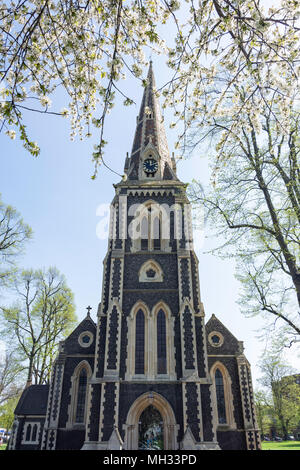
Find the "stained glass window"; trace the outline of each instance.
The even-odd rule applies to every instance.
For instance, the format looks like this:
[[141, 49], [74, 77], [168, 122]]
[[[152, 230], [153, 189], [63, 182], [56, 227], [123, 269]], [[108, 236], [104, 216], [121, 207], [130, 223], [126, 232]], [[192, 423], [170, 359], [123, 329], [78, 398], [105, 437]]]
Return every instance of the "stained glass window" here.
[[167, 366], [166, 343], [166, 319], [165, 314], [163, 310], [159, 310], [157, 317], [157, 374], [167, 374]]
[[145, 320], [143, 311], [141, 309], [137, 312], [136, 319], [136, 330], [135, 353], [135, 374], [144, 374], [144, 364], [145, 334]]
[[220, 343], [220, 337], [217, 335], [213, 335], [211, 339], [214, 344], [217, 345]]
[[31, 441], [35, 442], [37, 438], [37, 424], [33, 425], [33, 427]]
[[86, 394], [87, 384], [87, 373], [85, 368], [83, 368], [80, 373], [78, 384], [77, 402], [76, 413], [76, 423], [84, 423], [85, 409]]
[[217, 399], [218, 419], [219, 423], [221, 424], [225, 424], [226, 422], [226, 409], [225, 404], [224, 385], [223, 378], [222, 374], [218, 368], [215, 373], [216, 395]]
[[30, 423], [27, 427], [25, 440], [28, 441], [32, 440], [31, 439], [31, 429], [32, 427]]

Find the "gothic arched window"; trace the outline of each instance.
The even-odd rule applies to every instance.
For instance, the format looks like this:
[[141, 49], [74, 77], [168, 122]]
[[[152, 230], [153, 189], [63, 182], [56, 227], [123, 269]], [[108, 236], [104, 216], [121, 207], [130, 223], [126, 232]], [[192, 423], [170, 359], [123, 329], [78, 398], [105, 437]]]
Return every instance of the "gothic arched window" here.
[[28, 424], [26, 431], [26, 435], [25, 440], [27, 441], [31, 441], [31, 428], [32, 428], [31, 424]]
[[159, 217], [155, 217], [153, 223], [152, 237], [153, 239], [153, 246], [154, 250], [160, 250], [161, 248], [161, 222]]
[[147, 216], [143, 217], [141, 224], [141, 250], [146, 250], [146, 252], [149, 248], [149, 218], [148, 216], [146, 217]]
[[75, 421], [77, 423], [84, 423], [85, 417], [86, 392], [87, 390], [87, 372], [85, 368], [82, 368], [80, 372], [78, 383], [77, 398], [76, 410]]
[[68, 420], [65, 426], [69, 429], [72, 429], [74, 427], [80, 428], [85, 425], [86, 419], [87, 400], [88, 392], [88, 386], [89, 380], [92, 375], [92, 371], [89, 363], [85, 359], [84, 361], [79, 362], [73, 372], [71, 379], [71, 399], [70, 403], [68, 407]]
[[160, 309], [157, 316], [157, 374], [167, 374], [167, 355], [166, 332], [166, 319], [165, 312], [161, 309]]
[[219, 424], [225, 424], [226, 422], [226, 407], [225, 400], [224, 385], [223, 376], [220, 370], [216, 368], [215, 377], [216, 396], [217, 400], [218, 420]]
[[144, 313], [140, 308], [136, 314], [136, 318], [135, 341], [135, 374], [144, 374], [145, 372], [144, 368], [145, 360], [145, 320]]
[[37, 439], [37, 428], [38, 428], [37, 424], [34, 424], [33, 427], [31, 441], [36, 441]]
[[137, 233], [140, 232], [140, 236], [136, 244], [136, 248], [144, 251], [161, 250], [162, 242], [162, 214], [161, 209], [158, 204], [151, 201], [141, 205], [137, 212], [136, 217], [138, 217], [137, 223], [136, 227]]

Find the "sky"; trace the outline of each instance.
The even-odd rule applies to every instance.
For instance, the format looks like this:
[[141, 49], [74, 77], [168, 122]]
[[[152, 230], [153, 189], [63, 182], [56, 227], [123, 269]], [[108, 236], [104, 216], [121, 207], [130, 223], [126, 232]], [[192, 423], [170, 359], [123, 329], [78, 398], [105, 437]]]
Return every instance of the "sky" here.
[[[69, 120], [55, 116], [29, 113], [24, 116], [32, 139], [37, 141], [42, 151], [37, 159], [26, 152], [18, 140], [12, 140], [4, 134], [0, 134], [0, 192], [4, 202], [15, 207], [33, 230], [33, 238], [26, 247], [26, 252], [19, 261], [20, 267], [37, 269], [55, 266], [66, 276], [67, 283], [74, 293], [78, 320], [82, 320], [87, 315], [86, 307], [90, 305], [92, 318], [96, 321], [97, 306], [101, 300], [102, 278], [102, 264], [107, 248], [107, 239], [101, 235], [108, 216], [107, 209], [114, 196], [114, 186], [121, 178], [104, 167], [100, 168], [96, 180], [91, 179], [94, 169], [91, 157], [93, 146], [97, 141], [97, 134], [84, 141], [70, 141]], [[239, 340], [244, 342], [245, 354], [252, 366], [252, 377], [255, 385], [260, 374], [258, 363], [266, 344], [256, 338], [262, 332], [263, 324], [259, 317], [248, 319], [242, 315], [236, 302], [240, 286], [234, 275], [234, 263], [230, 260], [222, 260], [206, 253], [214, 245], [209, 228], [205, 227], [199, 232], [195, 232], [195, 246], [199, 264], [201, 294], [206, 314], [206, 321], [214, 314]], [[130, 107], [123, 107], [120, 99], [106, 121], [104, 138], [108, 143], [105, 152], [105, 162], [118, 173], [123, 174], [126, 152], [131, 152], [136, 120], [143, 92], [138, 82], [129, 79], [125, 86], [137, 104]], [[181, 180], [188, 183], [195, 177], [205, 187], [209, 182], [209, 164], [205, 149], [200, 148], [194, 155], [178, 163], [177, 174]], [[152, 57], [155, 77], [158, 88], [167, 81], [167, 72], [162, 58]], [[165, 124], [170, 152], [174, 150], [177, 133], [176, 128], [171, 130], [168, 125], [171, 121], [171, 114], [166, 113]], [[300, 362], [294, 350], [288, 354], [288, 362], [296, 368]], [[56, 107], [53, 98], [53, 110], [61, 110], [65, 105], [58, 96]]]

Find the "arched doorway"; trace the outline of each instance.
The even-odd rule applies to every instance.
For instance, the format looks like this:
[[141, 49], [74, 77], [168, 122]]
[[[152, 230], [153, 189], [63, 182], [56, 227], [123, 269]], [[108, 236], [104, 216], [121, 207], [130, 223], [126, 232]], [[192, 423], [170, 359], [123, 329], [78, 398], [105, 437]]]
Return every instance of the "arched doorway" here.
[[[149, 432], [149, 439], [152, 438], [151, 433], [153, 431], [158, 434], [158, 439], [151, 439], [153, 445], [160, 445], [163, 450], [174, 450], [178, 449], [177, 436], [177, 426], [173, 409], [165, 398], [156, 392], [147, 392], [137, 398], [131, 407], [128, 413], [126, 423], [124, 427], [125, 431], [124, 449], [131, 450], [138, 450], [143, 444], [142, 440], [146, 439], [147, 446], [147, 429]], [[154, 443], [154, 440], [161, 441]], [[158, 425], [162, 429], [158, 430]], [[146, 437], [142, 435], [146, 433]]]
[[138, 446], [139, 450], [163, 450], [164, 439], [163, 428], [163, 420], [161, 415], [157, 409], [153, 405], [149, 405], [141, 414], [139, 420], [139, 439]]

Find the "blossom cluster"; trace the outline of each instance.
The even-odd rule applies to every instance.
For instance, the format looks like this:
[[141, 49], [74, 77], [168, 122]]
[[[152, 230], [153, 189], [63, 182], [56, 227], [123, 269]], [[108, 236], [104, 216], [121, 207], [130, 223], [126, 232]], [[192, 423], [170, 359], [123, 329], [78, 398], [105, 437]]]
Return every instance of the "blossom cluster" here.
[[[28, 149], [36, 149], [31, 143], [23, 122], [23, 108], [45, 113], [53, 113], [69, 118], [71, 123], [71, 138], [90, 136], [95, 124], [100, 135], [93, 157], [96, 162], [100, 162], [105, 142], [103, 132], [105, 117], [113, 109], [116, 93], [121, 92], [118, 81], [125, 79], [127, 70], [145, 85], [143, 74], [147, 60], [145, 52], [148, 48], [165, 55], [173, 77], [162, 91], [164, 99], [163, 107], [173, 107], [175, 118], [170, 127], [177, 127], [180, 133], [176, 147], [184, 146], [189, 130], [196, 126], [198, 132], [205, 130], [219, 136], [216, 143], [217, 160], [224, 158], [227, 143], [238, 138], [241, 126], [249, 132], [253, 127], [258, 134], [262, 130], [262, 116], [266, 109], [271, 109], [278, 127], [286, 136], [290, 130], [290, 116], [299, 102], [299, 32], [300, 0], [274, 0], [275, 6], [265, 8], [255, 0], [199, 0], [198, 5], [192, 0], [139, 0], [98, 0], [20, 1], [9, 2], [0, 0], [0, 64], [2, 88], [0, 99], [0, 119], [5, 130], [18, 132]], [[58, 87], [64, 87], [65, 101], [63, 110], [56, 110], [50, 99]], [[132, 97], [124, 96], [124, 105], [133, 104]]]
[[[69, 118], [71, 123], [71, 140], [77, 135], [81, 138], [91, 135], [91, 127], [96, 120], [98, 128], [103, 126], [105, 114], [109, 113], [114, 104], [116, 82], [126, 78], [125, 70], [129, 70], [136, 77], [140, 79], [146, 60], [144, 48], [148, 43], [154, 49], [164, 50], [163, 42], [156, 33], [156, 27], [159, 22], [166, 20], [172, 10], [154, 0], [145, 0], [140, 4], [134, 1], [109, 0], [75, 1], [61, 0], [57, 2], [33, 0], [29, 2], [18, 1], [10, 2], [0, 0], [0, 73], [2, 88], [0, 99], [0, 115], [1, 129], [5, 129], [12, 138], [17, 131], [28, 150], [36, 152], [36, 146], [32, 145], [23, 121], [23, 108], [37, 112], [57, 114]], [[63, 87], [65, 103], [62, 110], [56, 110], [50, 99], [58, 87]], [[126, 96], [125, 104], [132, 104], [132, 100]]]

